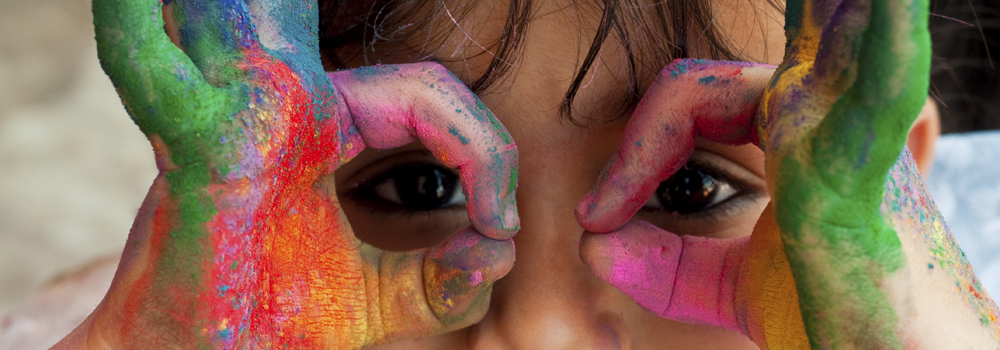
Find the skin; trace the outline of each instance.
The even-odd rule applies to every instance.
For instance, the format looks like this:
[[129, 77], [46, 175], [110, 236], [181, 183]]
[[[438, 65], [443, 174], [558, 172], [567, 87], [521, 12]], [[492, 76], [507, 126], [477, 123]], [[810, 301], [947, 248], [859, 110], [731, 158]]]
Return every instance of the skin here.
[[[84, 324], [56, 347], [88, 346], [118, 348], [164, 347], [261, 348], [352, 348], [460, 328], [478, 320], [488, 305], [492, 283], [509, 270], [514, 260], [511, 237], [518, 229], [515, 199], [517, 152], [508, 133], [474, 95], [441, 66], [430, 63], [367, 68], [328, 74], [322, 70], [315, 41], [308, 30], [318, 21], [308, 2], [254, 3], [234, 9], [218, 2], [187, 2], [181, 5], [180, 31], [198, 34], [182, 37], [186, 52], [172, 45], [162, 28], [158, 1], [98, 1], [93, 4], [102, 63], [134, 120], [152, 141], [160, 170], [131, 233], [110, 294]], [[366, 147], [395, 147], [421, 139], [442, 162], [466, 174], [471, 225], [432, 248], [394, 253], [375, 248], [355, 238], [335, 198], [314, 184]], [[257, 31], [245, 21], [252, 16], [266, 22], [255, 23]]]
[[[450, 41], [439, 55], [448, 71], [434, 64], [388, 66], [324, 74], [309, 31], [315, 20], [307, 1], [231, 8], [229, 3], [178, 3], [181, 54], [162, 33], [158, 6], [143, 1], [96, 1], [95, 16], [103, 62], [136, 121], [152, 140], [164, 175], [157, 179], [138, 218], [113, 286], [96, 312], [61, 344], [65, 347], [171, 347], [243, 347], [349, 348], [407, 338], [387, 348], [612, 348], [753, 349], [757, 332], [799, 322], [791, 271], [781, 269], [785, 256], [774, 215], [764, 215], [745, 245], [749, 263], [737, 275], [749, 282], [731, 284], [733, 293], [775, 284], [783, 286], [759, 308], [740, 308], [753, 302], [718, 303], [736, 316], [707, 319], [696, 302], [684, 323], [649, 312], [629, 290], [603, 281], [601, 270], [585, 255], [589, 236], [573, 212], [621, 143], [628, 118], [576, 127], [556, 114], [582, 52], [573, 40], [566, 40], [566, 27], [579, 28], [585, 41], [594, 31], [559, 2], [541, 2], [525, 42], [523, 62], [507, 84], [476, 97], [462, 87], [481, 72], [484, 57], [472, 50], [464, 61], [446, 60], [460, 42], [488, 40], [499, 21], [484, 21], [474, 36]], [[443, 164], [462, 171], [471, 227], [457, 234], [447, 234], [430, 248], [393, 253], [360, 242], [343, 216], [337, 194], [323, 180], [366, 146], [392, 148], [419, 140]], [[606, 106], [626, 94], [612, 69], [595, 69], [593, 83], [581, 91], [576, 110], [585, 121], [613, 119]], [[726, 157], [764, 181], [763, 153], [754, 145], [735, 146], [695, 137], [694, 148]], [[695, 226], [692, 235], [725, 237], [747, 236], [767, 200], [766, 192], [748, 209], [716, 226]], [[757, 32], [733, 29], [731, 36], [755, 44], [762, 35], [771, 44], [748, 46], [748, 58], [779, 64], [780, 30]], [[601, 54], [605, 67], [623, 66], [619, 43], [613, 41]], [[243, 222], [273, 222], [271, 229], [241, 231], [207, 223]], [[229, 18], [235, 15], [253, 19], [256, 29], [226, 21], [199, 23], [198, 18]], [[261, 301], [230, 308], [219, 292]], [[277, 156], [282, 146], [291, 155], [315, 155], [314, 164]], [[251, 105], [258, 95], [302, 109], [275, 109], [276, 103]], [[514, 148], [482, 105], [489, 107], [519, 146]], [[640, 77], [646, 96], [656, 95], [655, 76]], [[710, 247], [718, 245], [706, 240], [682, 236], [680, 242]], [[199, 205], [194, 212], [177, 209], [184, 198]], [[739, 96], [762, 96], [763, 90], [741, 87]], [[746, 11], [726, 6], [720, 15], [738, 17]], [[516, 265], [509, 237], [518, 226]], [[233, 130], [231, 120], [241, 120], [256, 128]], [[315, 251], [305, 251], [288, 243], [306, 240]], [[197, 104], [209, 92], [223, 103]], [[699, 279], [692, 286], [719, 285], [718, 280]], [[769, 339], [792, 341], [802, 339], [780, 334]], [[283, 185], [273, 186], [275, 175], [287, 176]], [[188, 241], [176, 240], [178, 230], [186, 230]], [[967, 320], [959, 313], [936, 318]], [[518, 192], [510, 184], [516, 167]], [[189, 171], [198, 182], [181, 181]], [[484, 5], [477, 13], [486, 17], [491, 9]], [[746, 127], [740, 136], [752, 135], [754, 127]], [[245, 282], [220, 284], [227, 277]], [[229, 327], [247, 321], [252, 328]], [[364, 152], [346, 166], [365, 159]], [[194, 116], [190, 120], [162, 116]]]
[[[651, 88], [626, 131], [625, 141], [596, 188], [576, 210], [586, 229], [611, 234], [586, 236], [580, 253], [598, 275], [634, 297], [637, 302], [663, 317], [717, 325], [742, 332], [762, 348], [800, 348], [829, 349], [997, 347], [1000, 341], [997, 307], [982, 289], [930, 200], [909, 151], [899, 155], [907, 134], [926, 96], [930, 46], [926, 27], [927, 3], [889, 0], [866, 2], [846, 1], [837, 6], [821, 1], [789, 2], [786, 18], [788, 42], [785, 59], [766, 85], [746, 72], [732, 83], [745, 83], [748, 95], [764, 94], [755, 120], [740, 116], [723, 122], [715, 113], [747, 110], [722, 98], [703, 100], [687, 95], [700, 84], [712, 86], [722, 68], [748, 70], [740, 63], [677, 61], [661, 73], [662, 94]], [[756, 142], [766, 153], [768, 187], [773, 199], [748, 240], [689, 239], [628, 219], [656, 183], [671, 175], [690, 151], [694, 135], [722, 142]], [[802, 322], [774, 322], [775, 316], [802, 313]], [[662, 129], [682, 136], [667, 138], [657, 135]], [[717, 285], [705, 284], [706, 276], [717, 276]], [[780, 236], [782, 244], [758, 244]], [[659, 144], [647, 145], [646, 138], [661, 140]], [[747, 281], [752, 280], [776, 281], [766, 285]], [[798, 308], [784, 301], [797, 298]], [[953, 321], [942, 326], [944, 316]], [[674, 276], [657, 279], [643, 276]], [[699, 116], [692, 121], [682, 115]]]

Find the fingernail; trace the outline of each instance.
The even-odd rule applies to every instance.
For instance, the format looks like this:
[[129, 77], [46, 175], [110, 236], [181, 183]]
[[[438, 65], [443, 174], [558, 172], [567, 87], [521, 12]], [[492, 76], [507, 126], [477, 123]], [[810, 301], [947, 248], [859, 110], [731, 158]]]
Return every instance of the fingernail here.
[[576, 217], [580, 224], [584, 226], [584, 228], [589, 230], [588, 226], [590, 222], [591, 213], [594, 209], [596, 205], [596, 201], [598, 196], [595, 188], [594, 190], [585, 195], [585, 196], [578, 205], [575, 211]]
[[509, 236], [503, 237], [499, 237], [499, 239], [504, 239], [512, 237], [520, 228], [520, 222], [515, 196], [516, 198], [515, 191], [511, 191], [502, 201], [500, 211], [501, 209], [502, 229], [509, 232]]

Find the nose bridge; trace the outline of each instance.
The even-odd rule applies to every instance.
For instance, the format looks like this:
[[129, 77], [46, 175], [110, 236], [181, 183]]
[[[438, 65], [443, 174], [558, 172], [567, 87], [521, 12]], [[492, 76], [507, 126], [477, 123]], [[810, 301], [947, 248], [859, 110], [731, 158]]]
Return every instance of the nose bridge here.
[[[473, 349], [617, 349], [621, 342], [618, 322], [613, 311], [608, 305], [608, 285], [596, 277], [583, 263], [579, 256], [579, 244], [583, 230], [575, 219], [574, 210], [577, 203], [593, 184], [606, 159], [594, 154], [611, 152], [594, 150], [589, 147], [558, 147], [518, 144], [522, 151], [520, 177], [517, 200], [521, 221], [521, 229], [515, 237], [517, 260], [510, 273], [495, 284], [489, 312], [482, 322], [474, 328], [470, 343]], [[552, 154], [558, 148], [571, 151]]]

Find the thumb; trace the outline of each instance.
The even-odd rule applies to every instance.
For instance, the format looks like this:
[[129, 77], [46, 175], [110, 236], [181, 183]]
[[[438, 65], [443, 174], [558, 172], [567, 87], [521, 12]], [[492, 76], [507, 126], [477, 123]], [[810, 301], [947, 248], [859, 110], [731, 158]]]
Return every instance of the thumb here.
[[810, 349], [809, 339], [806, 335], [795, 283], [776, 221], [773, 203], [768, 203], [755, 226], [747, 247], [747, 253], [737, 284], [740, 288], [735, 300], [736, 304], [740, 306], [744, 315], [746, 334], [762, 349]]
[[605, 234], [585, 233], [581, 245], [581, 258], [599, 277], [631, 296], [641, 306], [662, 317], [690, 323], [716, 326], [740, 332], [751, 339], [762, 349], [808, 349], [808, 342], [803, 325], [793, 278], [774, 219], [774, 209], [768, 204], [751, 236], [732, 239], [717, 239], [689, 236], [679, 236], [639, 220], [631, 220], [618, 230]]
[[581, 247], [581, 258], [600, 277], [634, 298], [641, 306], [662, 317], [691, 323], [717, 326], [746, 333], [740, 326], [734, 305], [734, 296], [739, 269], [743, 262], [748, 238], [726, 239], [713, 239], [690, 236], [680, 236], [663, 230], [643, 221], [631, 220], [618, 230], [605, 234], [585, 233]]
[[370, 310], [369, 325], [367, 340], [379, 343], [385, 343], [400, 339], [422, 337], [462, 328], [479, 321], [488, 309], [493, 283], [505, 275], [512, 268], [514, 261], [514, 247], [512, 239], [494, 240], [469, 227], [434, 247], [408, 252], [385, 252], [363, 243], [362, 254], [365, 258], [364, 270]]

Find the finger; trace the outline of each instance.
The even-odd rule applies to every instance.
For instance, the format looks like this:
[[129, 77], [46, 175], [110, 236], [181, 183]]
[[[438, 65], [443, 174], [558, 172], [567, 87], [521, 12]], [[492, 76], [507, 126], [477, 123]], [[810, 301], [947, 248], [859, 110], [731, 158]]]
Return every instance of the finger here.
[[286, 63], [297, 65], [312, 64], [321, 64], [318, 39], [319, 21], [318, 3], [314, 0], [245, 0], [252, 16], [256, 31], [262, 46], [276, 56], [285, 58]]
[[415, 64], [369, 67], [329, 74], [330, 79], [343, 96], [350, 111], [354, 124], [367, 145], [378, 148], [398, 147], [419, 139], [446, 166], [458, 168], [467, 200], [468, 213], [474, 228], [493, 239], [508, 239], [517, 231], [519, 224], [515, 200], [517, 172], [517, 150], [508, 132], [478, 98], [445, 68], [435, 63], [417, 63]]
[[713, 239], [690, 236], [679, 236], [638, 220], [631, 220], [618, 230], [604, 234], [585, 233], [581, 245], [581, 258], [599, 277], [632, 297], [637, 303], [657, 315], [665, 318], [692, 323], [716, 326], [747, 333], [740, 325], [734, 304], [737, 278], [745, 257], [746, 244], [750, 237], [735, 239]]
[[838, 6], [823, 29], [819, 43], [814, 63], [812, 83], [817, 85], [817, 93], [835, 95], [841, 93], [856, 77], [855, 69], [863, 34], [868, 27], [872, 0], [844, 0]]
[[[186, 55], [171, 42], [168, 36], [164, 33], [160, 0], [95, 0], [93, 4], [96, 37], [101, 65], [114, 84], [129, 114], [145, 134], [158, 134], [169, 143], [173, 143], [187, 131], [197, 132], [207, 127], [216, 110], [226, 108], [227, 102], [222, 93], [206, 83], [200, 72]], [[210, 101], [211, 111], [201, 108], [204, 101]]]
[[687, 59], [675, 61], [662, 71], [638, 105], [625, 132], [622, 145], [601, 176], [595, 189], [585, 197], [576, 210], [577, 219], [585, 229], [595, 232], [607, 232], [618, 228], [646, 203], [660, 182], [665, 180], [683, 166], [694, 149], [696, 136], [728, 144], [741, 144], [753, 141], [755, 126], [753, 122], [758, 102], [774, 67], [746, 63], [694, 60]]
[[275, 57], [281, 60], [291, 71], [295, 72], [301, 83], [322, 97], [333, 95], [333, 91], [321, 61], [318, 36], [319, 24], [319, 14], [317, 0], [247, 0], [246, 2], [252, 15], [255, 30], [262, 48]]
[[861, 38], [857, 56], [857, 79], [839, 98], [816, 130], [812, 154], [828, 185], [834, 191], [846, 197], [859, 199], [870, 206], [871, 212], [877, 212], [886, 174], [901, 152], [909, 127], [919, 113], [928, 92], [930, 59], [930, 41], [927, 29], [927, 2], [920, 0], [878, 0], [871, 3], [871, 22]]
[[631, 220], [619, 229], [610, 233], [598, 234], [586, 232], [582, 238], [580, 249], [580, 254], [583, 261], [598, 277], [631, 296], [638, 304], [660, 316], [670, 305], [683, 246], [680, 236], [661, 230], [644, 221]]
[[762, 349], [809, 349], [809, 339], [806, 333], [797, 293], [795, 282], [776, 220], [773, 203], [768, 203], [754, 227], [747, 246], [747, 252], [742, 269], [736, 283], [743, 292], [736, 292], [734, 303], [741, 310], [737, 312], [743, 320], [741, 326], [749, 337]]
[[795, 285], [774, 218], [773, 206], [768, 205], [750, 237], [731, 239], [714, 239], [690, 236], [678, 236], [642, 221], [632, 220], [618, 230], [605, 234], [584, 233], [581, 244], [581, 258], [596, 275], [633, 298], [637, 303], [660, 317], [697, 324], [717, 326], [737, 331], [747, 336], [762, 349], [805, 349], [809, 345], [799, 308]]
[[422, 337], [462, 328], [479, 321], [488, 309], [492, 284], [507, 273], [514, 264], [514, 247], [512, 239], [496, 240], [485, 237], [471, 228], [462, 231], [434, 247], [413, 252], [383, 252], [369, 246], [362, 250], [364, 255], [377, 258], [366, 258], [367, 266], [377, 266], [376, 270], [368, 268], [365, 273], [374, 273], [377, 269], [377, 276], [365, 276], [366, 284], [377, 280], [377, 295], [368, 297], [375, 303], [370, 309], [379, 311], [371, 315], [368, 339], [383, 343], [399, 339]]
[[208, 81], [215, 86], [221, 86], [243, 76], [243, 71], [237, 67], [240, 59], [246, 56], [260, 56], [258, 41], [252, 27], [252, 16], [243, 0], [177, 0], [174, 4], [174, 17], [181, 34], [181, 43], [185, 52], [202, 72]]
[[[796, 143], [780, 139], [788, 135], [799, 135], [798, 130], [811, 130], [821, 122], [837, 97], [853, 82], [857, 74], [856, 65], [862, 35], [868, 26], [871, 0], [844, 0], [839, 2], [822, 0], [824, 1], [796, 1], [787, 3], [789, 10], [786, 14], [787, 32], [789, 43], [784, 61], [775, 74], [761, 107], [763, 117], [757, 120], [762, 139], [772, 147], [768, 150], [784, 155], [783, 145]], [[776, 139], [768, 142], [767, 134], [776, 134]], [[780, 94], [769, 93], [775, 91], [785, 92]]]
[[803, 62], [811, 62], [815, 59], [823, 29], [831, 15], [840, 1], [836, 0], [791, 0], [786, 3], [785, 18], [786, 49], [782, 66], [779, 70], [779, 74], [786, 68], [796, 66]]

